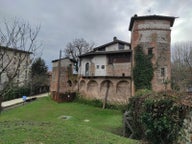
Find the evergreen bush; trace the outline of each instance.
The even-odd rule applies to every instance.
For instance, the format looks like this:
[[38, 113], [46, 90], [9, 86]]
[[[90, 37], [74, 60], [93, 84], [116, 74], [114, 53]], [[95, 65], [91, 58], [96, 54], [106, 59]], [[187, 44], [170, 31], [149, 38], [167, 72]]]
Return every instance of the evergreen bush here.
[[3, 97], [3, 101], [6, 101], [18, 98], [20, 98], [24, 95], [29, 96], [30, 94], [30, 88], [28, 87], [23, 86], [25, 87], [14, 87], [10, 89], [6, 92], [5, 91], [5, 95]]
[[142, 95], [135, 96], [130, 99], [130, 103], [128, 105], [128, 111], [129, 111], [132, 118], [133, 119], [131, 125], [134, 130], [134, 134], [135, 138], [140, 139], [145, 139], [149, 142], [153, 144], [171, 144], [175, 142], [176, 142], [178, 135], [183, 123], [183, 119], [184, 119], [188, 110], [180, 101], [181, 100], [181, 96], [179, 96], [174, 93], [170, 93], [166, 95], [165, 96], [163, 92], [161, 93], [155, 93], [153, 92]]

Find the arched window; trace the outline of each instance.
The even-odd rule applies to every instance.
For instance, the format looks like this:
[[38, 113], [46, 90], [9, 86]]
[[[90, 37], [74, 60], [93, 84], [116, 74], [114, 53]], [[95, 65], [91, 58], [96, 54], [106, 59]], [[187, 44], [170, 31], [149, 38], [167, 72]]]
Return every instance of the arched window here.
[[89, 63], [86, 63], [85, 68], [85, 76], [89, 76]]

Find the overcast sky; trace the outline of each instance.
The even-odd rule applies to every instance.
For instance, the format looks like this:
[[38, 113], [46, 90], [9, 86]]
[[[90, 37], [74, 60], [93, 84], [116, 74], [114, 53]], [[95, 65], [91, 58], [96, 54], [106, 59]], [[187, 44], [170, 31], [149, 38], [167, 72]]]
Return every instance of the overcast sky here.
[[182, 41], [192, 41], [191, 33], [192, 35], [192, 0], [0, 0], [0, 23], [5, 18], [7, 19], [20, 18], [30, 23], [32, 26], [41, 25], [41, 28], [38, 39], [43, 43], [43, 51], [42, 58], [47, 62], [45, 63], [49, 66], [49, 70], [51, 70], [51, 61], [59, 58], [59, 49], [64, 49], [67, 43], [72, 41], [76, 38], [83, 38], [89, 42], [94, 42], [96, 46], [98, 46], [111, 41], [115, 35], [118, 39], [130, 42], [130, 33], [128, 30], [130, 19], [135, 13], [139, 16], [146, 15], [162, 15], [178, 17], [175, 22], [172, 28], [172, 46], [175, 42]]

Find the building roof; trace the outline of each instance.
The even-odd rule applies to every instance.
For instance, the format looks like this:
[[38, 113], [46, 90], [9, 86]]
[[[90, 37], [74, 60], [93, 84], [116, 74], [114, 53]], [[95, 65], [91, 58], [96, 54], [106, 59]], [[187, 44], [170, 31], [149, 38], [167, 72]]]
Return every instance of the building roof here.
[[75, 60], [68, 57], [66, 57], [64, 58], [52, 60], [52, 63], [56, 62], [60, 60], [65, 60], [66, 59], [70, 60], [70, 61], [75, 63], [76, 61]]
[[79, 56], [80, 58], [83, 57], [95, 55], [106, 55], [113, 54], [126, 53], [130, 53], [133, 51], [131, 50], [120, 50], [116, 51], [92, 51]]
[[93, 55], [105, 55], [110, 54], [125, 53], [129, 53], [132, 51], [130, 50], [125, 50], [111, 51], [99, 51], [99, 50], [111, 45], [113, 45], [117, 43], [123, 44], [131, 47], [130, 43], [120, 40], [117, 39], [117, 37], [113, 37], [113, 41], [97, 47], [92, 50], [94, 51], [88, 52], [79, 56], [79, 58]]
[[0, 46], [0, 49], [5, 49], [5, 50], [17, 52], [22, 53], [32, 54], [32, 52], [22, 50], [15, 48], [11, 48], [3, 46]]
[[131, 31], [133, 27], [134, 21], [139, 20], [166, 20], [170, 21], [170, 26], [172, 27], [174, 23], [175, 18], [176, 18], [178, 17], [168, 16], [155, 15], [141, 16], [134, 15], [131, 19], [129, 27], [129, 31]]
[[117, 39], [117, 37], [113, 37], [113, 41], [105, 44], [97, 47], [93, 49], [95, 50], [95, 51], [106, 47], [117, 43], [124, 44], [130, 46], [131, 46], [131, 44], [127, 42]]

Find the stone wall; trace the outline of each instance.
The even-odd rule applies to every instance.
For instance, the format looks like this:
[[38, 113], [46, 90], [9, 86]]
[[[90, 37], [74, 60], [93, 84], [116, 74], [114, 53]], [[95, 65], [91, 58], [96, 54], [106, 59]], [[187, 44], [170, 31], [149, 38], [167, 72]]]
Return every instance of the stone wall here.
[[107, 74], [109, 76], [131, 76], [131, 63], [113, 63], [115, 64], [110, 64], [106, 66]]
[[92, 99], [104, 100], [105, 96], [107, 96], [108, 102], [113, 103], [119, 104], [123, 104], [128, 103], [128, 101], [131, 95], [131, 82], [130, 78], [124, 77], [117, 77], [119, 78], [112, 77], [106, 78], [108, 77], [99, 77], [93, 78], [83, 77], [85, 78], [81, 78], [79, 82], [79, 92], [85, 97], [83, 98]]

